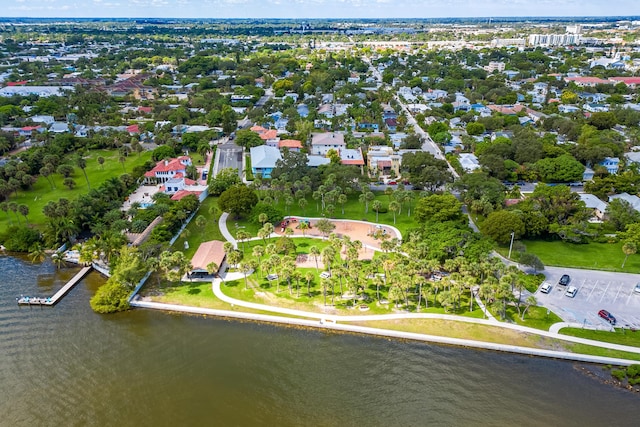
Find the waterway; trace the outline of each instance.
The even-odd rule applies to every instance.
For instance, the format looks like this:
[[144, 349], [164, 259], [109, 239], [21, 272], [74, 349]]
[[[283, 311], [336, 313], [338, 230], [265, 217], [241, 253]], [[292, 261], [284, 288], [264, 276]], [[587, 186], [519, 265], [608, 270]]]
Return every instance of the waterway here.
[[637, 425], [640, 414], [639, 396], [604, 384], [582, 374], [573, 363], [554, 360], [392, 340], [140, 310], [109, 316], [95, 315], [87, 302], [104, 279], [93, 272], [54, 307], [18, 307], [14, 297], [21, 295], [51, 296], [76, 270], [57, 270], [49, 263], [37, 264], [0, 255], [0, 426], [180, 426], [201, 425], [240, 426], [541, 426]]

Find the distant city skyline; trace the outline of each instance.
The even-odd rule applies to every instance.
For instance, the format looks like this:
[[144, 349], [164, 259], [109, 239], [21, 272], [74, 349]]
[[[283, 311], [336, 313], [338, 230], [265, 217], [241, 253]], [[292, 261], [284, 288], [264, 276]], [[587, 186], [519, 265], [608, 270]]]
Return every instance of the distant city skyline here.
[[138, 17], [161, 18], [297, 18], [301, 19], [328, 18], [411, 18], [537, 16], [631, 16], [640, 15], [640, 1], [636, 0], [431, 0], [0, 0], [4, 7], [0, 13], [4, 17], [28, 17], [32, 18], [63, 17], [133, 18]]

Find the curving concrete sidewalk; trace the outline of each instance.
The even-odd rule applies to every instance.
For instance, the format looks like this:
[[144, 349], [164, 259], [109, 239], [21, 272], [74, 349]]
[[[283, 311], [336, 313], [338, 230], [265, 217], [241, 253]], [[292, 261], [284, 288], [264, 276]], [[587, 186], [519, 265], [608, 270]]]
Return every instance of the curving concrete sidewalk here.
[[307, 318], [317, 319], [323, 322], [329, 321], [334, 323], [339, 322], [357, 322], [383, 320], [416, 319], [438, 319], [478, 324], [489, 326], [493, 326], [565, 341], [621, 351], [640, 354], [640, 348], [579, 338], [560, 334], [556, 332], [544, 331], [519, 325], [499, 322], [495, 319], [480, 319], [451, 315], [428, 313], [404, 313], [373, 315], [336, 315], [317, 313], [253, 303], [229, 297], [222, 292], [220, 279], [215, 279], [212, 284], [212, 289], [215, 296], [221, 300], [235, 306], [248, 308], [256, 310]]
[[[438, 319], [479, 324], [504, 328], [570, 342], [640, 354], [640, 348], [579, 338], [560, 334], [559, 330], [565, 327], [582, 327], [582, 325], [565, 323], [559, 323], [552, 325], [549, 331], [544, 331], [519, 325], [500, 322], [487, 310], [480, 299], [476, 297], [476, 302], [483, 308], [489, 319], [479, 319], [460, 316], [430, 313], [414, 313], [374, 315], [354, 315], [348, 316], [317, 313], [271, 306], [243, 301], [226, 296], [220, 288], [221, 280], [217, 279], [212, 282], [212, 289], [215, 296], [225, 302], [241, 307], [299, 317], [316, 319], [322, 322], [352, 322], [382, 320], [415, 319]], [[237, 248], [237, 242], [230, 233], [226, 224], [229, 213], [223, 213], [219, 220], [219, 225], [222, 235]], [[384, 225], [390, 227], [401, 237], [400, 232], [395, 227]], [[235, 280], [235, 277], [228, 277], [227, 280]], [[510, 262], [501, 256], [496, 253], [504, 261]], [[361, 223], [374, 224], [361, 221], [356, 221]]]

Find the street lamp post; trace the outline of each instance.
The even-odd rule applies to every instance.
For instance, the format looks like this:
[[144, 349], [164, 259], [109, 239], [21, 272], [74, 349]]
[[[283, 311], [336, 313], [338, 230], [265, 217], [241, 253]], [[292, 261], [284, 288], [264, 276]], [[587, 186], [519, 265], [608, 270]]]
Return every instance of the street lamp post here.
[[512, 248], [513, 245], [515, 232], [511, 232], [511, 237], [509, 251], [508, 255], [508, 259], [510, 259], [511, 258]]

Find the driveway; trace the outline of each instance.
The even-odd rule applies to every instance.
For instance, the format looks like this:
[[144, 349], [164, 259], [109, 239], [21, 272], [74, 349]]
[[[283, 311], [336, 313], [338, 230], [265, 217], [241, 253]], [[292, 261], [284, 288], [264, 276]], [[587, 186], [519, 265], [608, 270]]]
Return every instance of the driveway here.
[[[550, 309], [561, 317], [565, 322], [581, 323], [585, 326], [609, 329], [609, 324], [598, 316], [598, 311], [604, 309], [612, 313], [617, 318], [617, 326], [622, 326], [640, 329], [640, 295], [633, 292], [634, 285], [640, 281], [640, 275], [636, 274], [606, 272], [602, 271], [574, 269], [555, 267], [546, 267], [545, 272], [547, 277], [546, 282], [554, 286], [549, 294], [544, 294], [538, 291], [534, 293], [539, 305]], [[571, 280], [568, 286], [563, 286], [557, 284], [563, 274], [570, 274]], [[565, 291], [570, 286], [575, 286], [578, 290], [574, 298], [565, 296]]]
[[243, 149], [235, 144], [233, 143], [227, 143], [217, 146], [218, 154], [216, 155], [217, 163], [215, 167], [214, 176], [223, 169], [230, 168], [237, 169], [241, 179], [243, 177], [242, 168], [242, 161]]

